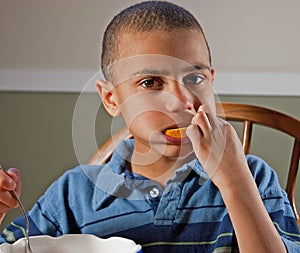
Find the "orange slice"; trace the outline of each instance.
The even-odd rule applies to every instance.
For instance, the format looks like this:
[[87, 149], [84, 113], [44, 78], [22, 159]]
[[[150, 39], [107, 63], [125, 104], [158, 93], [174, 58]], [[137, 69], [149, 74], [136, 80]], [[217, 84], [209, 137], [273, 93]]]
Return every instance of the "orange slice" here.
[[181, 138], [186, 137], [186, 130], [187, 128], [185, 127], [181, 127], [183, 128], [178, 128], [170, 129], [166, 130], [165, 133], [166, 135], [174, 138]]

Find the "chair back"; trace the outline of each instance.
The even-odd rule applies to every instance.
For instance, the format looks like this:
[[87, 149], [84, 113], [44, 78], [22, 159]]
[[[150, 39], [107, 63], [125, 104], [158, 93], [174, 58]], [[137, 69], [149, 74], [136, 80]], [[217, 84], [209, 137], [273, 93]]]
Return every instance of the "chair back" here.
[[300, 120], [278, 111], [260, 106], [245, 104], [223, 102], [217, 105], [218, 115], [229, 121], [236, 121], [243, 122], [243, 129], [242, 142], [245, 154], [250, 154], [250, 149], [253, 125], [257, 124], [276, 129], [287, 134], [293, 138], [294, 142], [290, 162], [287, 181], [285, 187], [288, 197], [293, 209], [298, 224], [300, 227], [300, 221], [296, 205], [295, 196], [300, 153]]

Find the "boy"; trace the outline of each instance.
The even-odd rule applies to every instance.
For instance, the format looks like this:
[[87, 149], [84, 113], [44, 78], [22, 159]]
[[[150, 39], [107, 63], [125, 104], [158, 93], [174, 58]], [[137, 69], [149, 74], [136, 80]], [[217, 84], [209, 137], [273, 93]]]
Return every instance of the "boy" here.
[[[280, 187], [274, 172], [267, 164], [253, 156], [245, 157], [239, 140], [233, 128], [226, 122], [216, 117], [213, 84], [215, 72], [211, 67], [211, 58], [208, 45], [200, 25], [188, 11], [174, 4], [162, 1], [150, 1], [134, 5], [120, 13], [112, 20], [104, 34], [102, 56], [102, 67], [106, 80], [97, 80], [97, 88], [106, 109], [112, 116], [122, 115], [135, 140], [120, 142], [111, 160], [105, 165], [95, 166], [80, 166], [67, 172], [50, 187], [29, 213], [31, 226], [30, 235], [46, 234], [56, 236], [68, 233], [91, 233], [100, 237], [121, 236], [131, 239], [143, 246], [143, 252], [300, 252], [299, 231], [285, 193]], [[9, 170], [7, 175], [0, 173], [1, 196], [1, 214], [16, 205], [7, 190], [20, 191], [20, 178], [17, 170]], [[1, 241], [13, 241], [23, 236], [21, 227], [25, 224], [21, 217], [4, 231]], [[168, 134], [174, 129], [187, 127], [186, 134], [182, 131], [181, 139]]]

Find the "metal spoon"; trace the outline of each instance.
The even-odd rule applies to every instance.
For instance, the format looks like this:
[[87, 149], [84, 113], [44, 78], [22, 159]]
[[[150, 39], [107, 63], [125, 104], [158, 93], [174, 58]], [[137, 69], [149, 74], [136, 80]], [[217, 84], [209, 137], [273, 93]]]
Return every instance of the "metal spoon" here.
[[[29, 236], [29, 221], [27, 213], [20, 199], [17, 195], [15, 191], [14, 190], [10, 190], [9, 193], [16, 199], [18, 203], [22, 213], [25, 219], [26, 227], [25, 233], [26, 235], [27, 247], [29, 251], [29, 253], [33, 253], [32, 249], [31, 248]], [[5, 172], [1, 165], [0, 166], [0, 170], [4, 171]], [[27, 253], [27, 250], [26, 251]]]

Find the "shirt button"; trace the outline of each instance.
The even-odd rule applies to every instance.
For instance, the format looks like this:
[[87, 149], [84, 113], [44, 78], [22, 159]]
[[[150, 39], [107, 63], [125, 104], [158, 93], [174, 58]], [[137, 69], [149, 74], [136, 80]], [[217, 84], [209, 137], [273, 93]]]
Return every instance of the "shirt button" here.
[[152, 188], [154, 189], [150, 190], [150, 196], [153, 198], [155, 198], [159, 196], [159, 190], [156, 188]]

